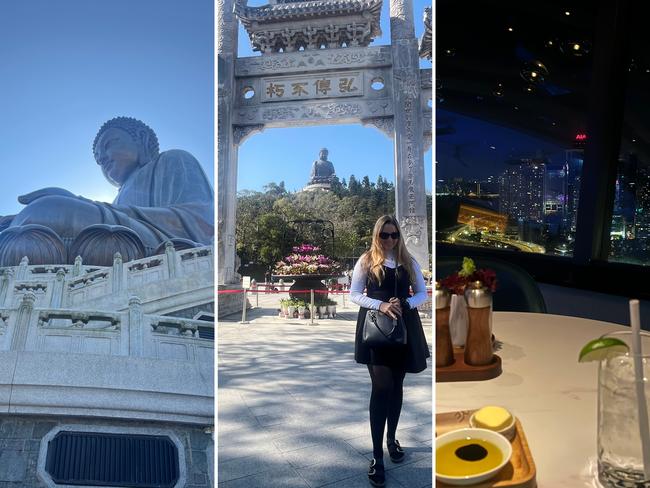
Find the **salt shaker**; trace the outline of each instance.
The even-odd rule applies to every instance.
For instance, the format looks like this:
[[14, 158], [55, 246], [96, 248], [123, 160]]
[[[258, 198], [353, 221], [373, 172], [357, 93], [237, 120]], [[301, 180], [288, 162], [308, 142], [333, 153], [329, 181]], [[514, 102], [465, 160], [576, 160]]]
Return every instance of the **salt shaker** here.
[[435, 337], [436, 345], [436, 367], [448, 366], [454, 362], [453, 350], [449, 324], [451, 295], [448, 290], [441, 287], [439, 283], [436, 283], [435, 297], [436, 303], [436, 333]]
[[466, 364], [477, 366], [486, 365], [492, 362], [493, 356], [490, 328], [490, 318], [492, 303], [492, 295], [486, 287], [479, 281], [475, 281], [468, 286], [465, 291], [465, 298], [467, 302], [469, 319], [467, 339], [465, 345], [464, 359]]

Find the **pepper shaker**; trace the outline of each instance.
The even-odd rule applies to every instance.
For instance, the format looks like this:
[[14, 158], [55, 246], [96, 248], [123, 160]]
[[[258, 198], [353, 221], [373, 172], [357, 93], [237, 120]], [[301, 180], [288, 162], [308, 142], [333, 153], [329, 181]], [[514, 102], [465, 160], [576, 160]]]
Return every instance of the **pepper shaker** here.
[[435, 337], [436, 345], [436, 367], [449, 366], [454, 362], [453, 348], [452, 344], [449, 324], [451, 296], [448, 290], [441, 287], [439, 283], [436, 283], [435, 297], [436, 301], [436, 333]]
[[465, 291], [465, 298], [467, 302], [469, 319], [468, 324], [468, 332], [465, 346], [464, 359], [466, 364], [477, 366], [486, 365], [492, 362], [493, 356], [490, 328], [490, 318], [492, 302], [492, 295], [486, 287], [479, 281], [475, 281], [469, 285]]

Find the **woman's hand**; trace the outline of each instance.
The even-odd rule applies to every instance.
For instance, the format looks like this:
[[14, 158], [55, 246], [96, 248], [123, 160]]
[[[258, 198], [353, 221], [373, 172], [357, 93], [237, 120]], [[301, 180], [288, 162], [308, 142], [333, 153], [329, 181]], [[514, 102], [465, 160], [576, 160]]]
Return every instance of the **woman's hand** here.
[[401, 308], [399, 302], [382, 302], [380, 306], [380, 311], [388, 316], [393, 319], [397, 319], [397, 317], [401, 316]]
[[393, 297], [389, 299], [389, 303], [393, 306], [393, 310], [397, 313], [397, 315], [401, 317], [403, 311], [400, 299], [395, 297]]

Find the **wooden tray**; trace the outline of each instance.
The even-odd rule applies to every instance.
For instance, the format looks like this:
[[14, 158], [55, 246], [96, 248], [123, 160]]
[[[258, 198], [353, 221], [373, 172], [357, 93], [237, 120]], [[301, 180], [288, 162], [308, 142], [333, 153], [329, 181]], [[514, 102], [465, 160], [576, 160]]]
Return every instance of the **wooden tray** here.
[[[536, 488], [536, 468], [520, 421], [516, 418], [515, 425], [515, 436], [511, 442], [513, 449], [511, 460], [506, 465], [494, 478], [471, 486], [477, 488], [496, 488], [501, 487]], [[436, 414], [436, 436], [460, 428], [469, 427], [469, 419], [474, 410], [469, 411], [459, 411]], [[436, 488], [452, 488], [452, 485], [436, 480]]]
[[451, 365], [442, 367], [436, 367], [436, 382], [478, 381], [487, 380], [497, 377], [502, 373], [502, 364], [501, 359], [497, 354], [493, 355], [493, 360], [490, 364], [481, 366], [475, 366], [469, 365], [464, 362], [464, 349], [460, 348], [454, 348], [454, 357], [455, 361]]

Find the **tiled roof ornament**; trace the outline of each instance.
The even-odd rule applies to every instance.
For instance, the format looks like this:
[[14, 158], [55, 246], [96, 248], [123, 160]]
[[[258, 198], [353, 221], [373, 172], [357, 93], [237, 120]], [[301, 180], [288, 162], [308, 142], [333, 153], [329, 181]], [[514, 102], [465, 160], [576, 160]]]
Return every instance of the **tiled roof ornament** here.
[[330, 48], [358, 46], [368, 46], [376, 36], [381, 35], [380, 18], [382, 0], [321, 0], [317, 1], [271, 0], [269, 4], [257, 7], [249, 7], [246, 0], [236, 0], [234, 11], [249, 35], [254, 51], [259, 51], [263, 54]]

